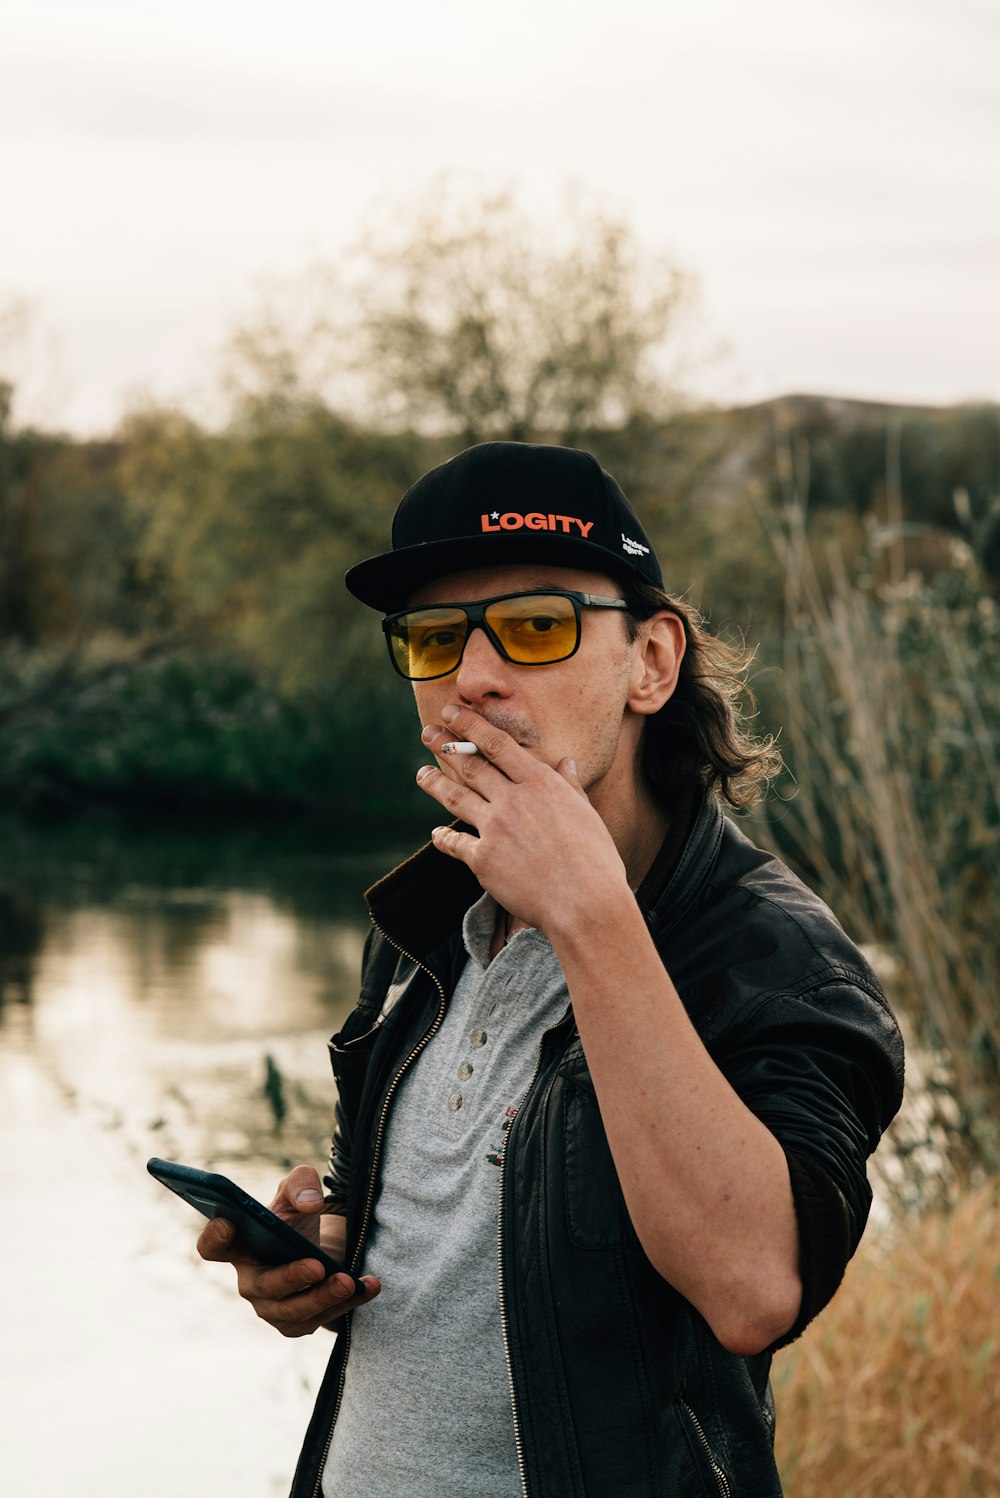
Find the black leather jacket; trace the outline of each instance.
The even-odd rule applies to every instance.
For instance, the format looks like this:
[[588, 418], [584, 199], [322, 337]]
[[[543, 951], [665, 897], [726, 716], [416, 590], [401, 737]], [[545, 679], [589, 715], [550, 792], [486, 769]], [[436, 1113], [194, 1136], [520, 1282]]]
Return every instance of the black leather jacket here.
[[[572, 1013], [543, 1038], [535, 1071], [508, 1135], [501, 1184], [499, 1273], [503, 1322], [523, 1488], [529, 1498], [772, 1498], [782, 1492], [773, 1456], [774, 1413], [768, 1383], [770, 1352], [747, 1358], [725, 1352], [697, 1312], [655, 1272], [637, 1242], [616, 1176]], [[708, 797], [701, 802], [665, 885], [645, 907], [652, 937], [707, 1048], [740, 1096], [780, 1140], [788, 1156], [799, 1225], [804, 1306], [789, 1341], [830, 1296], [862, 1233], [871, 1199], [863, 1164], [902, 1100], [902, 1047], [897, 1028], [872, 971], [820, 900], [772, 855], [759, 851]], [[362, 1269], [385, 1128], [399, 1078], [435, 1033], [465, 959], [460, 930], [463, 912], [482, 891], [465, 867], [426, 847], [368, 892], [373, 918], [359, 1004], [330, 1046], [340, 1096], [328, 1188], [347, 1216], [351, 1268]], [[291, 1498], [318, 1494], [350, 1345], [349, 1323], [338, 1338], [296, 1471]]]

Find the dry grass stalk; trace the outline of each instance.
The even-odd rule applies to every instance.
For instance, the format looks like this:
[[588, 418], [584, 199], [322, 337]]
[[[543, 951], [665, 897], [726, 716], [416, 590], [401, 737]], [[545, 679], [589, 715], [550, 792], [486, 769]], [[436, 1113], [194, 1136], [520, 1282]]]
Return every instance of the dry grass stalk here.
[[777, 1450], [787, 1498], [998, 1498], [1000, 1487], [1000, 1331], [997, 1313], [1000, 1284], [1000, 1195], [995, 1184], [965, 1192], [950, 1211], [905, 1217], [888, 1235], [867, 1238], [833, 1302], [802, 1338], [776, 1360], [774, 1384], [778, 1415]]
[[[857, 941], [886, 944], [900, 963], [894, 999], [946, 1058], [946, 1073], [937, 1065], [938, 1132], [950, 1133], [958, 1151], [995, 1169], [1000, 1160], [994, 1091], [982, 1055], [1000, 1040], [996, 1008], [1000, 971], [990, 892], [955, 874], [955, 826], [964, 825], [967, 839], [987, 847], [996, 841], [997, 755], [974, 688], [990, 689], [990, 683], [977, 683], [964, 640], [944, 605], [933, 611], [936, 674], [923, 658], [913, 660], [905, 633], [915, 615], [904, 582], [877, 603], [851, 583], [841, 558], [831, 552], [828, 581], [821, 587], [807, 540], [803, 506], [790, 504], [780, 536], [787, 578], [784, 686], [786, 735], [795, 749], [799, 859]], [[947, 766], [947, 755], [937, 747], [950, 735], [971, 746], [967, 775], [957, 779], [946, 767], [936, 782], [936, 758]], [[788, 846], [791, 818], [777, 830], [778, 842]]]

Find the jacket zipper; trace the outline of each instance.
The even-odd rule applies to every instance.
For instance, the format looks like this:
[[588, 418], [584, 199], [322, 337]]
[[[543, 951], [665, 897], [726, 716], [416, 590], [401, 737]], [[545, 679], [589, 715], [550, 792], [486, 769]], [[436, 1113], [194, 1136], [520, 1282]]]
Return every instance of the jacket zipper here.
[[681, 1399], [680, 1402], [688, 1415], [694, 1428], [698, 1439], [708, 1461], [715, 1478], [717, 1490], [721, 1498], [732, 1498], [732, 1490], [727, 1476], [715, 1457], [703, 1427], [695, 1412], [685, 1399]]
[[[515, 1444], [522, 1498], [529, 1498], [523, 1439], [517, 1405], [509, 1336], [509, 1317], [507, 1309], [503, 1251], [503, 1235], [506, 1165], [511, 1140], [516, 1124], [515, 1120], [504, 1145], [498, 1197], [498, 1231], [497, 1246], [499, 1307], [505, 1363], [508, 1381], [513, 1421]], [[546, 1040], [559, 1026], [555, 1025], [545, 1031], [539, 1041], [534, 1070], [519, 1105], [519, 1113], [529, 1096], [540, 1071], [543, 1047]]]
[[[372, 925], [392, 947], [426, 973], [432, 979], [440, 994], [439, 1008], [433, 1022], [397, 1070], [384, 1097], [371, 1162], [368, 1192], [357, 1243], [349, 1270], [353, 1274], [359, 1265], [369, 1224], [375, 1191], [378, 1163], [383, 1143], [389, 1107], [402, 1077], [440, 1027], [445, 1013], [447, 998], [444, 986], [426, 965], [391, 939], [372, 917]], [[332, 1442], [334, 1430], [342, 1401], [350, 1343], [350, 1318], [348, 1317], [343, 1334], [345, 1338], [344, 1355], [334, 1404], [311, 1498], [319, 1498], [324, 1470]]]

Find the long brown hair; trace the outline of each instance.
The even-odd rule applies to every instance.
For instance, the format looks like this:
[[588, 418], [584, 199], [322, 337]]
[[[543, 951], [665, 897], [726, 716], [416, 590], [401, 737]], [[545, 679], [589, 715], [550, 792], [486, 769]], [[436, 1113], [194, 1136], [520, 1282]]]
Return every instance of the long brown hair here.
[[669, 805], [682, 787], [694, 780], [738, 809], [747, 808], [762, 795], [781, 767], [781, 758], [772, 736], [755, 736], [747, 725], [757, 705], [746, 679], [755, 652], [713, 635], [695, 607], [673, 598], [645, 582], [626, 582], [621, 589], [629, 610], [624, 619], [630, 640], [637, 639], [642, 622], [666, 608], [682, 620], [688, 643], [674, 694], [660, 711], [648, 719], [643, 740], [643, 767], [648, 780], [660, 799]]

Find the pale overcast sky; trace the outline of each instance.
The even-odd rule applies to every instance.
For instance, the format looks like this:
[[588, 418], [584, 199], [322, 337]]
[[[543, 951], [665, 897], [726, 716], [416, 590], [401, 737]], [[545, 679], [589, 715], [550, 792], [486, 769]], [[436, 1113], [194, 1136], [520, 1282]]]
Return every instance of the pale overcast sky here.
[[527, 201], [544, 204], [575, 180], [625, 215], [650, 249], [665, 249], [700, 279], [707, 339], [727, 342], [730, 354], [704, 374], [705, 394], [738, 401], [798, 390], [931, 402], [1000, 397], [1000, 0], [511, 0], [491, 10], [470, 0], [283, 0], [89, 0], [0, 0], [0, 307], [25, 300], [31, 309], [30, 337], [8, 338], [0, 356], [22, 385], [18, 415], [79, 431], [108, 431], [134, 391], [192, 400], [213, 385], [220, 340], [252, 304], [260, 277], [290, 274], [352, 242], [375, 198], [411, 195], [445, 168], [474, 174], [484, 187], [520, 183]]

